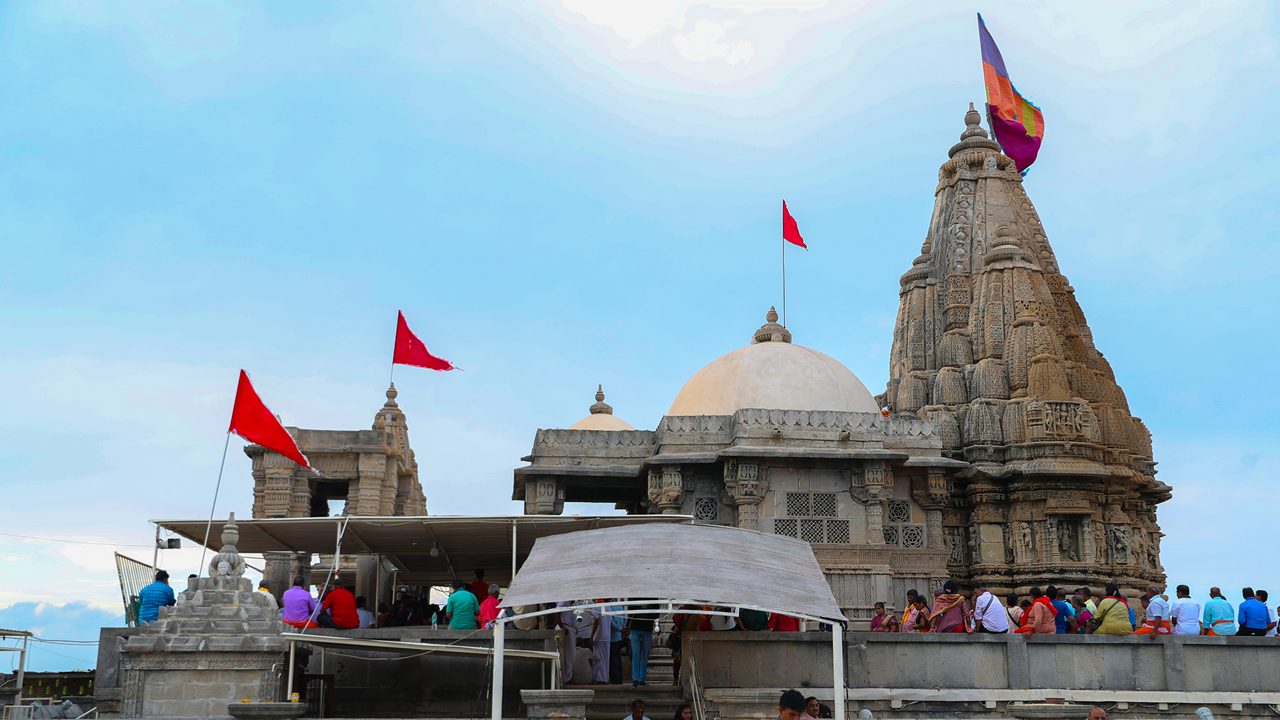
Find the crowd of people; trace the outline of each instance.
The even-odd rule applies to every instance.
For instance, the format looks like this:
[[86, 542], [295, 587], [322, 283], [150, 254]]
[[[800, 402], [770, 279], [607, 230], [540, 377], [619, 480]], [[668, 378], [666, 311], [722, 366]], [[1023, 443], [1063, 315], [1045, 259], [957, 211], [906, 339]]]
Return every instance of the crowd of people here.
[[[948, 581], [931, 597], [909, 589], [902, 612], [889, 612], [884, 602], [877, 602], [869, 628], [872, 632], [1145, 635], [1276, 636], [1278, 609], [1270, 605], [1267, 591], [1243, 587], [1238, 607], [1227, 600], [1218, 587], [1212, 587], [1204, 604], [1192, 597], [1188, 585], [1178, 585], [1172, 598], [1154, 583], [1132, 601], [1113, 583], [1098, 597], [1086, 586], [1069, 591], [1055, 586], [1031, 587], [1025, 597], [1015, 593], [1001, 599], [984, 587], [975, 587], [971, 593], [962, 593], [956, 581]], [[322, 599], [314, 597], [300, 575], [283, 594], [279, 610], [284, 623], [296, 628], [318, 627], [348, 629], [431, 625], [460, 630], [490, 628], [500, 615], [499, 586], [485, 582], [482, 568], [469, 584], [457, 580], [444, 606], [406, 596], [370, 612], [364, 597], [357, 597], [336, 577]], [[601, 598], [595, 607], [577, 610], [572, 602], [562, 602], [552, 624], [564, 632], [564, 683], [572, 676], [576, 647], [591, 649], [593, 682], [622, 684], [622, 655], [630, 654], [632, 685], [646, 685], [648, 662], [658, 618], [657, 606], [623, 609]], [[785, 632], [801, 630], [798, 618], [743, 609], [736, 618], [677, 611], [666, 642], [673, 655], [677, 683], [680, 669], [680, 634], [686, 631], [744, 630]], [[165, 571], [159, 570], [153, 583], [139, 591], [139, 622], [156, 621], [160, 607], [173, 605], [176, 599]], [[270, 586], [263, 580], [258, 589], [270, 595]]]
[[987, 633], [1140, 635], [1275, 636], [1277, 625], [1276, 609], [1268, 604], [1268, 592], [1245, 587], [1242, 591], [1243, 601], [1235, 608], [1216, 586], [1209, 590], [1209, 599], [1202, 604], [1192, 597], [1188, 585], [1177, 585], [1173, 599], [1164, 593], [1164, 587], [1152, 584], [1132, 603], [1115, 584], [1108, 585], [1100, 598], [1088, 586], [1069, 591], [1055, 586], [1030, 588], [1026, 598], [1012, 593], [1002, 601], [986, 588], [977, 586], [969, 596], [961, 593], [956, 582], [948, 581], [931, 599], [913, 589], [907, 592], [903, 614], [888, 613], [884, 602], [877, 602], [869, 630], [876, 632], [939, 633]]

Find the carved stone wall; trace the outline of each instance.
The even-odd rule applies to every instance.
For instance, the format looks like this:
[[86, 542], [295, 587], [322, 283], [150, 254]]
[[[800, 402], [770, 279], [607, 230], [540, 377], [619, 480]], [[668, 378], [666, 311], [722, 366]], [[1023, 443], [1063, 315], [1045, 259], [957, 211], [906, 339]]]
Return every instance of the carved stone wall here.
[[[951, 571], [998, 589], [1050, 582], [1097, 585], [1114, 580], [1132, 588], [1161, 578], [1155, 505], [1170, 497], [1170, 488], [1156, 479], [1149, 431], [1132, 413], [1108, 363], [1096, 346], [1074, 292], [1059, 268], [1047, 237], [1013, 164], [979, 125], [981, 116], [970, 108], [964, 132], [940, 170], [933, 217], [920, 255], [901, 279], [901, 301], [894, 333], [888, 386], [882, 399], [893, 413], [933, 421], [943, 441], [944, 454], [972, 464], [945, 499]], [[973, 544], [973, 552], [959, 546], [961, 536]]]

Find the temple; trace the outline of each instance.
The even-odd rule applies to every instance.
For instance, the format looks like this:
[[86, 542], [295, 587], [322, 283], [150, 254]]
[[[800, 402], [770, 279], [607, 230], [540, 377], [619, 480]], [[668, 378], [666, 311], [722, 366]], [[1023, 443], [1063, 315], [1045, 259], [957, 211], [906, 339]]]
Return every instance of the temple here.
[[[289, 428], [290, 433], [319, 474], [311, 472], [279, 454], [253, 444], [244, 449], [251, 460], [254, 483], [252, 518], [297, 518], [330, 516], [332, 501], [346, 502], [341, 513], [356, 516], [420, 516], [426, 514], [425, 497], [419, 480], [417, 462], [409, 441], [406, 417], [396, 402], [397, 392], [393, 384], [386, 390], [386, 401], [375, 416], [370, 430], [318, 430]], [[310, 554], [266, 553], [264, 577], [279, 592], [290, 586], [294, 575], [315, 575], [322, 583], [330, 556], [320, 556], [321, 566], [311, 567]], [[341, 564], [345, 575], [354, 578], [357, 590], [369, 596], [390, 596], [389, 583], [380, 594], [373, 585], [379, 583], [375, 557], [346, 557]]]
[[538, 429], [528, 466], [515, 469], [513, 495], [529, 514], [559, 514], [566, 502], [611, 502], [630, 513], [679, 513], [718, 523], [793, 536], [811, 543], [845, 613], [853, 620], [868, 618], [875, 600], [896, 601], [911, 587], [933, 587], [949, 576], [1003, 591], [1025, 592], [1031, 585], [1095, 586], [1117, 581], [1133, 591], [1162, 578], [1155, 506], [1170, 497], [1170, 488], [1154, 479], [1150, 433], [1131, 413], [1109, 365], [1098, 349], [1012, 162], [979, 125], [981, 116], [970, 106], [960, 140], [940, 169], [933, 216], [922, 252], [903, 277], [886, 393], [875, 399], [847, 367], [821, 352], [795, 344], [772, 308], [749, 344], [714, 361], [688, 380], [655, 430], [636, 430], [615, 417], [599, 391], [589, 416], [567, 429]]

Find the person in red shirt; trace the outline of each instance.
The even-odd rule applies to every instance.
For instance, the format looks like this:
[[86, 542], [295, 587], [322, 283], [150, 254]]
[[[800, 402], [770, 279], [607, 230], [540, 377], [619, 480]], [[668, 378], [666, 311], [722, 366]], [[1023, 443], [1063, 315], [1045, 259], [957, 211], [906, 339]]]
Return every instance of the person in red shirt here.
[[773, 613], [769, 615], [768, 625], [768, 629], [777, 632], [798, 632], [800, 629], [799, 618], [778, 613]]
[[478, 603], [483, 603], [489, 595], [489, 584], [484, 580], [485, 573], [485, 569], [476, 569], [474, 572], [475, 578], [468, 586], [471, 592], [475, 595]]
[[321, 612], [316, 616], [316, 621], [321, 627], [343, 629], [356, 629], [359, 625], [359, 619], [354, 595], [347, 589], [341, 579], [335, 579], [333, 588], [326, 596], [321, 606]]

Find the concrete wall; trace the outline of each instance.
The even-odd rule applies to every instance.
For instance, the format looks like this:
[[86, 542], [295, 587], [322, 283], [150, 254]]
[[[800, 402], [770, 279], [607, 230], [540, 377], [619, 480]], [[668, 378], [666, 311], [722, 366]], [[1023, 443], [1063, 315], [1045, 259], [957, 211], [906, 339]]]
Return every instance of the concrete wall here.
[[[489, 712], [488, 688], [491, 680], [491, 666], [487, 657], [431, 654], [408, 658], [402, 653], [375, 652], [347, 647], [322, 649], [316, 645], [309, 659], [307, 673], [334, 675], [336, 717], [487, 717]], [[427, 626], [350, 631], [312, 630], [307, 633], [351, 637], [461, 645], [492, 648], [492, 631], [433, 630]], [[505, 664], [504, 717], [524, 717], [519, 690], [547, 688], [550, 663], [531, 659], [508, 658]], [[505, 647], [511, 649], [556, 651], [557, 647], [553, 631], [519, 631], [508, 628]]]
[[[864, 706], [889, 716], [905, 705], [924, 714], [946, 711], [1003, 716], [1011, 708], [1055, 698], [1084, 703], [1128, 703], [1220, 705], [1226, 715], [1268, 714], [1266, 703], [1280, 703], [1280, 642], [1267, 638], [968, 635], [932, 635], [850, 633], [845, 646], [846, 692], [851, 713]], [[796, 688], [825, 700], [833, 699], [830, 633], [695, 633], [686, 638], [686, 652], [696, 657], [700, 685], [726, 718], [774, 717], [777, 689]]]
[[145, 717], [168, 718], [181, 718], [185, 717], [210, 718], [227, 717], [227, 705], [247, 697], [258, 701], [259, 674], [256, 670], [200, 669], [196, 670], [152, 670], [148, 672], [142, 690], [142, 705]]

